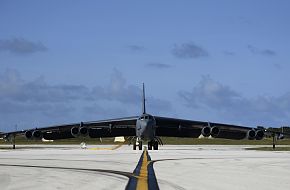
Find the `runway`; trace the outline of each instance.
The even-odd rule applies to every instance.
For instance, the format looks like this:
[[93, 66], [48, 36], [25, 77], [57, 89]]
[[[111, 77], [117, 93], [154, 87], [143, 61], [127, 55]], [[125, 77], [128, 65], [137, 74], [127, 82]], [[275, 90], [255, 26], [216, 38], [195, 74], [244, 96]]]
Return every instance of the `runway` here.
[[156, 151], [151, 150], [133, 151], [131, 146], [125, 145], [118, 147], [112, 145], [102, 146], [88, 146], [88, 149], [81, 149], [76, 145], [42, 146], [44, 145], [30, 148], [24, 148], [13, 150], [0, 149], [0, 190], [29, 189], [75, 189], [79, 190], [86, 189], [166, 189], [199, 189], [242, 189], [261, 189], [265, 190], [269, 189], [290, 189], [290, 152], [273, 152], [246, 150], [243, 148], [251, 146], [215, 146], [211, 145], [179, 146], [167, 145], [160, 147], [160, 150]]

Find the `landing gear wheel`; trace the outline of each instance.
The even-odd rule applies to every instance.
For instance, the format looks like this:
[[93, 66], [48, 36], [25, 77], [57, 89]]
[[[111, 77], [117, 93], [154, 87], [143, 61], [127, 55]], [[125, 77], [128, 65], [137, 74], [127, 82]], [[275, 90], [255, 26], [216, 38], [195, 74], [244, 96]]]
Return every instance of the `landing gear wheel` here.
[[140, 141], [138, 146], [140, 151], [141, 149], [142, 151], [142, 141]]
[[136, 150], [136, 143], [137, 142], [133, 143], [133, 150]]
[[148, 142], [148, 150], [152, 150], [152, 142]]
[[158, 142], [156, 141], [154, 141], [153, 146], [154, 150], [158, 150]]

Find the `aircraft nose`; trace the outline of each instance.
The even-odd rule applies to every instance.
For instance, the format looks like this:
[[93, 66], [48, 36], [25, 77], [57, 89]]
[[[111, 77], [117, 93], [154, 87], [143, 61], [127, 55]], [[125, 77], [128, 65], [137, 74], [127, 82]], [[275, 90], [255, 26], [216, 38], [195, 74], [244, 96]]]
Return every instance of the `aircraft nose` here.
[[142, 131], [145, 131], [148, 125], [148, 121], [144, 121], [143, 125], [142, 126]]
[[140, 126], [139, 132], [140, 130], [141, 134], [144, 134], [146, 132], [148, 125], [148, 121], [143, 121]]

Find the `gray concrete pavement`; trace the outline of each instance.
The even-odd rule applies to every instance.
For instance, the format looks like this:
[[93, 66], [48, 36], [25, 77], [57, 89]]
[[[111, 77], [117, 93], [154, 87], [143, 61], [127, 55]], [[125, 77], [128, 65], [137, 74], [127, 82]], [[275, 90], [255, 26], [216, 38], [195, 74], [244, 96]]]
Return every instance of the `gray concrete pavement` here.
[[[125, 189], [128, 182], [128, 177], [133, 172], [143, 151], [133, 151], [131, 147], [125, 145], [115, 150], [109, 150], [112, 146], [87, 147], [95, 149], [80, 149], [79, 146], [70, 145], [70, 146], [61, 145], [47, 147], [39, 146], [35, 146], [31, 149], [0, 150], [0, 190], [25, 189], [91, 189]], [[154, 164], [154, 169], [158, 184], [160, 189], [240, 189], [286, 189], [290, 189], [290, 152], [268, 152], [244, 150], [245, 146], [163, 146], [157, 151], [148, 151]]]
[[[269, 152], [248, 150], [244, 150], [244, 146], [184, 146], [180, 147], [168, 146], [159, 152], [152, 152], [151, 155], [152, 160], [161, 159], [154, 164], [155, 171], [160, 189], [213, 189], [217, 190], [234, 189], [244, 190], [255, 189], [261, 189], [265, 190], [269, 189], [290, 189], [290, 152]], [[177, 160], [166, 160], [169, 158], [173, 158]]]

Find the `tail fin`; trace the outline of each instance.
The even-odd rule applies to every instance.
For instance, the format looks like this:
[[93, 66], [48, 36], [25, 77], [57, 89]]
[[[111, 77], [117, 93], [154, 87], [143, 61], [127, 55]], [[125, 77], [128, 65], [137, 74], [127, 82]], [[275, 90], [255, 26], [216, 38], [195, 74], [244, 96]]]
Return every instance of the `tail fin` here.
[[145, 98], [145, 87], [143, 82], [143, 89], [142, 102], [142, 113], [145, 114], [146, 112]]

